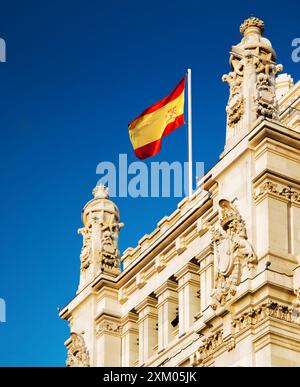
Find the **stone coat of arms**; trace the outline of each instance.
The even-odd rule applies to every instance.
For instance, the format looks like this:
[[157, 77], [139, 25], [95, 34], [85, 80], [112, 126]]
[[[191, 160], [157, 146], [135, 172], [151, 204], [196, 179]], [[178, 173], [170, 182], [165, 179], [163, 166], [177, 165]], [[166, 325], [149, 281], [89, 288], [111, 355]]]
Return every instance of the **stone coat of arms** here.
[[224, 199], [219, 202], [220, 212], [220, 221], [218, 225], [211, 227], [212, 242], [214, 250], [214, 269], [215, 273], [214, 284], [211, 307], [215, 310], [219, 305], [224, 306], [236, 292], [236, 287], [241, 283], [242, 268], [246, 267], [250, 269], [256, 265], [257, 259], [252, 246], [248, 240], [245, 223], [242, 218], [237, 209], [232, 203]]

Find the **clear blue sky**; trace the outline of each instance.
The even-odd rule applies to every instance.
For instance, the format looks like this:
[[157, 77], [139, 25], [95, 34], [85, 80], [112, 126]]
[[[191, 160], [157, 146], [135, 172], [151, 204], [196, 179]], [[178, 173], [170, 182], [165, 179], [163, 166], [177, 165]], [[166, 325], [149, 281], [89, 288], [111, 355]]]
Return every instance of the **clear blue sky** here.
[[[240, 41], [239, 24], [252, 14], [264, 19], [266, 26], [266, 36], [270, 38], [277, 52], [279, 61], [298, 81], [300, 72], [300, 63], [296, 64], [291, 61], [291, 40], [300, 36], [299, 23], [300, 8], [299, 1], [204, 2], [188, 0], [142, 1], [130, 0], [106, 1], [84, 0], [20, 1], [0, 1], [0, 37], [5, 39], [7, 44], [7, 62], [0, 65], [1, 103], [0, 107], [1, 159], [1, 221], [0, 225], [1, 245], [0, 296], [7, 302], [7, 324], [0, 324], [0, 365], [64, 365], [66, 353], [63, 343], [70, 333], [67, 323], [58, 318], [57, 307], [62, 307], [74, 296], [79, 280], [79, 256], [82, 240], [76, 229], [81, 226], [81, 208], [91, 197], [90, 192], [97, 182], [96, 167], [100, 161], [117, 161], [119, 153], [128, 153], [129, 162], [135, 160], [128, 137], [127, 123], [148, 106], [166, 95], [182, 77], [186, 68], [191, 67], [193, 71], [194, 155], [197, 160], [205, 162], [206, 170], [216, 163], [223, 148], [225, 135], [225, 107], [228, 96], [228, 86], [221, 81], [222, 74], [229, 71], [228, 54], [231, 45]], [[124, 251], [127, 246], [135, 246], [140, 237], [154, 228], [158, 220], [175, 209], [178, 199], [136, 199], [120, 198], [116, 200], [125, 228], [121, 230], [120, 250]], [[153, 160], [186, 160], [186, 128], [182, 127], [165, 139], [162, 152]]]

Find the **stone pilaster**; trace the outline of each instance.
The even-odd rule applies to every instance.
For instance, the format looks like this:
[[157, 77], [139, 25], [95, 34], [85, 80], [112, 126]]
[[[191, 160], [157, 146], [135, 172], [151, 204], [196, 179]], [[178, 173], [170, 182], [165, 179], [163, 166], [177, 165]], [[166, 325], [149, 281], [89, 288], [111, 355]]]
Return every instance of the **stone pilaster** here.
[[202, 313], [210, 306], [211, 302], [211, 295], [213, 287], [214, 275], [214, 269], [213, 265], [214, 261], [213, 249], [211, 245], [197, 257], [200, 267], [199, 271], [200, 279], [200, 312]]
[[177, 329], [178, 324], [174, 323], [178, 315], [178, 302], [177, 283], [173, 281], [168, 280], [157, 289], [155, 293], [158, 298], [157, 311], [158, 309], [158, 351], [161, 351], [167, 347], [170, 341], [174, 338], [174, 334]]
[[138, 337], [139, 336], [138, 331], [138, 326], [137, 322], [138, 318], [137, 314], [133, 312], [129, 312], [126, 316], [122, 318], [122, 366], [125, 367], [132, 367], [137, 365], [138, 361], [139, 354]]
[[200, 310], [198, 295], [200, 286], [199, 275], [199, 267], [195, 264], [190, 262], [187, 264], [174, 275], [178, 281], [179, 314], [179, 336], [187, 332], [190, 328], [195, 320], [195, 316]]
[[97, 356], [95, 365], [99, 367], [121, 367], [121, 334], [122, 332], [120, 319], [107, 315], [102, 315], [95, 320], [96, 328], [96, 336], [97, 342], [96, 346]]
[[139, 344], [139, 365], [143, 365], [157, 350], [158, 338], [158, 327], [157, 300], [152, 297], [147, 297], [143, 302], [139, 304], [136, 308], [138, 315]]

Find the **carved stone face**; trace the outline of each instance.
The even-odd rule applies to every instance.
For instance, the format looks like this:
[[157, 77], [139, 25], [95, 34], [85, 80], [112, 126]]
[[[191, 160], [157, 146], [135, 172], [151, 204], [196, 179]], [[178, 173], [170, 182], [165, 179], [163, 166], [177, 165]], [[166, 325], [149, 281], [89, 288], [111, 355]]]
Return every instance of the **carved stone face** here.
[[113, 254], [115, 252], [115, 248], [113, 242], [113, 238], [111, 233], [108, 229], [104, 231], [103, 234], [102, 238], [103, 248], [106, 252]]

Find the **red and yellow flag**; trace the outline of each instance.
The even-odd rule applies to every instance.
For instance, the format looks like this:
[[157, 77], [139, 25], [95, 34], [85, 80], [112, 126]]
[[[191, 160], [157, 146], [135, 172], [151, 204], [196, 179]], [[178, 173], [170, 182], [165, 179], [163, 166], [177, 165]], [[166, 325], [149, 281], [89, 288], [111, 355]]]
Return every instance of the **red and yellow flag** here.
[[128, 125], [130, 139], [134, 149], [135, 155], [140, 159], [145, 159], [155, 155], [160, 151], [161, 147], [162, 138], [184, 124], [184, 90], [186, 77], [184, 77], [171, 93], [166, 97], [148, 108]]

